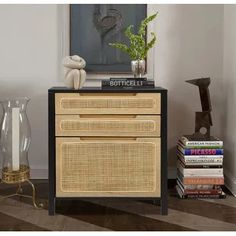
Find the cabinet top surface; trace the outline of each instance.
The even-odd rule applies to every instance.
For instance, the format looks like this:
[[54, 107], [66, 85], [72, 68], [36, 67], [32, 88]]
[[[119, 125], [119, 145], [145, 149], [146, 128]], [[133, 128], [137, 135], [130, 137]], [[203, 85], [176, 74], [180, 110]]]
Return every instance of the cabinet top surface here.
[[92, 92], [110, 93], [116, 92], [124, 93], [128, 93], [133, 92], [142, 93], [142, 92], [146, 93], [150, 92], [158, 93], [162, 92], [167, 91], [167, 90], [161, 87], [149, 88], [135, 88], [123, 89], [119, 88], [111, 89], [103, 89], [100, 87], [85, 87], [78, 90], [66, 88], [67, 87], [53, 87], [48, 90], [49, 92], [60, 93], [74, 93], [85, 92], [89, 92], [94, 93]]

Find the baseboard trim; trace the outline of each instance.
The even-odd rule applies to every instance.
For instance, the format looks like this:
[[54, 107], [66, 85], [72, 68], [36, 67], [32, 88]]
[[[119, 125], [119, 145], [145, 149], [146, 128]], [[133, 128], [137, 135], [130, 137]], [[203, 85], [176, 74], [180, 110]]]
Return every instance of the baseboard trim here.
[[31, 179], [48, 179], [48, 169], [46, 168], [39, 168], [41, 169], [37, 168], [31, 168], [30, 174], [31, 172]]
[[169, 167], [168, 170], [168, 179], [176, 179], [177, 172], [177, 168], [175, 167]]
[[[224, 169], [225, 181], [225, 185], [230, 192], [236, 197], [236, 178], [226, 169]], [[46, 168], [31, 168], [31, 179], [48, 179], [48, 169]], [[168, 180], [174, 180], [175, 182], [176, 176], [176, 169], [175, 167], [172, 167], [168, 168]], [[175, 183], [174, 181], [173, 183]]]
[[225, 184], [225, 185], [230, 192], [236, 197], [236, 179], [229, 170], [228, 170], [224, 168]]

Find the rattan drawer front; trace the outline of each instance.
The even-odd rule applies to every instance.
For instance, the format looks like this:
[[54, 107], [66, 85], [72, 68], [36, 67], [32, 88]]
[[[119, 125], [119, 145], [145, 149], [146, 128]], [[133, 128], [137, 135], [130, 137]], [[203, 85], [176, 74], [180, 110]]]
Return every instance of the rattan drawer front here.
[[123, 139], [117, 140], [102, 139], [92, 140], [94, 139], [82, 140], [78, 138], [56, 138], [56, 193], [57, 197], [102, 196], [139, 196], [160, 197], [160, 139], [158, 138]]
[[146, 137], [156, 137], [160, 136], [160, 116], [149, 116], [117, 115], [104, 115], [96, 116], [92, 115], [88, 116], [70, 115], [56, 115], [56, 136], [113, 136]]
[[121, 93], [117, 94], [113, 93], [92, 93], [89, 94], [85, 93], [59, 93], [55, 95], [56, 103], [56, 114], [160, 114], [160, 100], [161, 98], [159, 93], [141, 93], [133, 94]]

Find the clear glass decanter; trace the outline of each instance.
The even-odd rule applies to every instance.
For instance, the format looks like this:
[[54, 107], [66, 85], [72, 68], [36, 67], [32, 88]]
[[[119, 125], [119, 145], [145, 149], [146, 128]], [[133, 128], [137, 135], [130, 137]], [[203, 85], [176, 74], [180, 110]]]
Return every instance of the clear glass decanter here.
[[19, 183], [29, 179], [30, 175], [30, 171], [28, 159], [28, 151], [31, 139], [31, 131], [29, 121], [26, 112], [27, 105], [30, 99], [24, 96], [23, 98], [1, 101], [1, 103], [3, 110], [3, 116], [1, 124], [0, 142], [0, 146], [3, 158], [2, 167], [2, 182], [9, 183]]

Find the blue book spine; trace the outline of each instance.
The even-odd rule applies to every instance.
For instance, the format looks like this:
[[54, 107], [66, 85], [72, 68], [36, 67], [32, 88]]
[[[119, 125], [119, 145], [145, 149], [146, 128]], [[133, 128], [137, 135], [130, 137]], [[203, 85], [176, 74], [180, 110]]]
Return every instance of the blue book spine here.
[[183, 149], [183, 154], [186, 155], [223, 155], [223, 149]]

